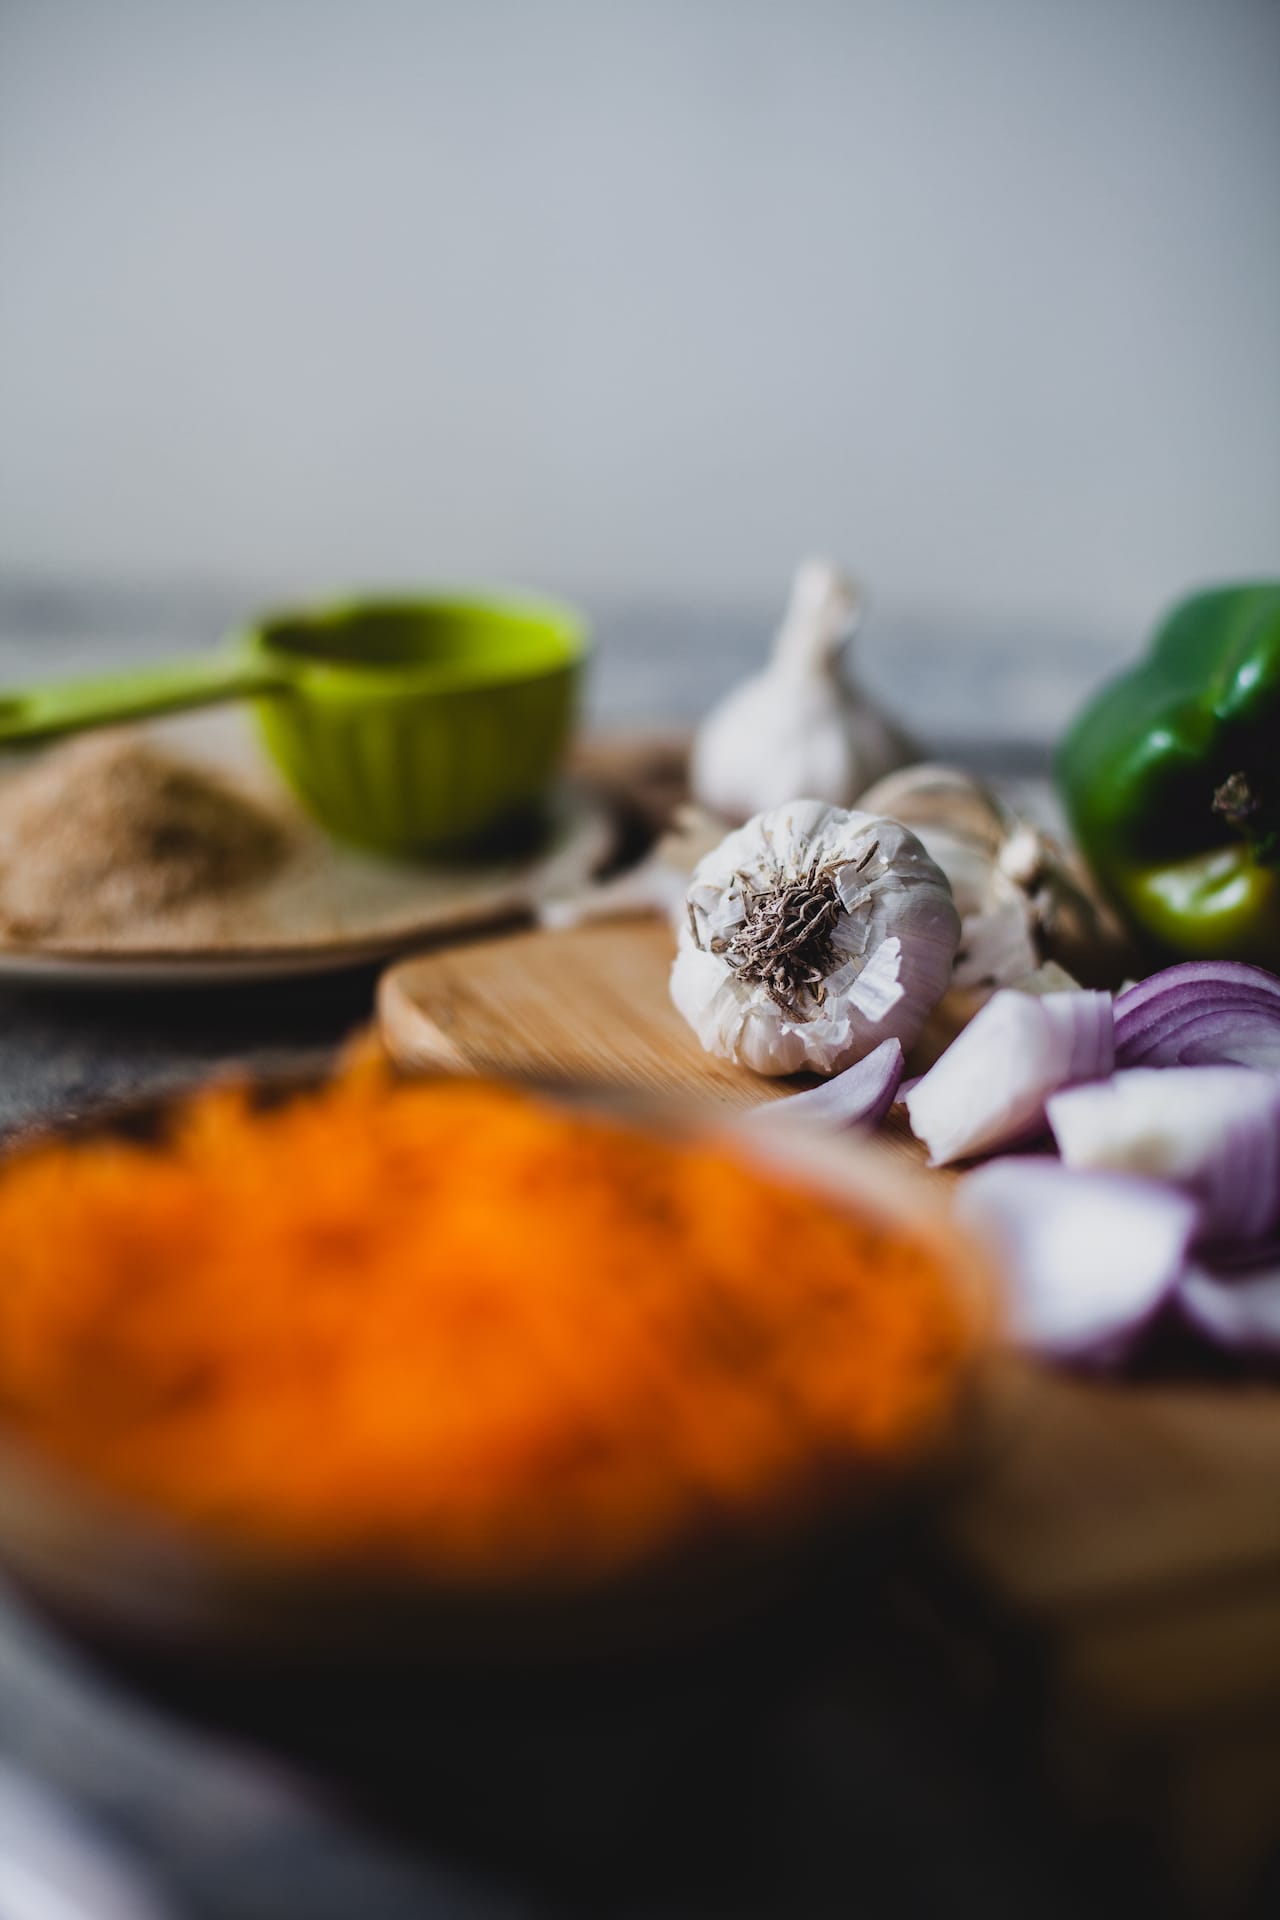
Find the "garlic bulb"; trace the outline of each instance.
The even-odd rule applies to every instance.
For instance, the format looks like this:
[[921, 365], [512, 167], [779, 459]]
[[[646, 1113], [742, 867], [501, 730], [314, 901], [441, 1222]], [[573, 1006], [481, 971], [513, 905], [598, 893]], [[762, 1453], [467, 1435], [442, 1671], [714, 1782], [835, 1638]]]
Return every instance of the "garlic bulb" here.
[[1124, 937], [1105, 908], [1090, 893], [1084, 876], [1054, 839], [1015, 811], [990, 787], [966, 771], [922, 762], [891, 774], [861, 796], [861, 805], [901, 820], [912, 829], [949, 880], [962, 925], [953, 985], [985, 992], [1019, 982], [1047, 960], [1063, 963], [1073, 975], [1090, 984], [1114, 984], [1126, 956]]
[[805, 793], [841, 807], [851, 806], [866, 787], [911, 756], [906, 741], [870, 701], [850, 685], [841, 673], [841, 657], [860, 615], [858, 590], [827, 562], [811, 559], [799, 568], [767, 668], [738, 686], [707, 715], [695, 737], [690, 770], [693, 797], [725, 818], [739, 821]]
[[950, 980], [960, 925], [946, 879], [913, 834], [895, 821], [806, 798], [750, 819], [699, 862], [687, 892], [670, 984], [673, 1001], [707, 1050], [770, 1076], [800, 1071], [839, 1072], [891, 1037], [909, 1048]]

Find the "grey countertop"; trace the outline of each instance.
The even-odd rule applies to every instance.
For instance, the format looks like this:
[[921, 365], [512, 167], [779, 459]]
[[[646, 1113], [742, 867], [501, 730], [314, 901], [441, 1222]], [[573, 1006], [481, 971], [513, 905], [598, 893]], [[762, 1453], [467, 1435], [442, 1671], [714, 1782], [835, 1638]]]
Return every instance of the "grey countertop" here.
[[[1041, 756], [1092, 685], [1120, 662], [1122, 648], [1090, 627], [1031, 622], [1025, 627], [876, 606], [873, 599], [852, 647], [855, 672], [923, 739], [940, 750]], [[0, 576], [0, 684], [150, 660], [215, 644], [253, 605], [272, 604], [277, 596], [222, 587], [95, 587]], [[779, 604], [718, 609], [581, 596], [598, 643], [589, 692], [591, 717], [602, 724], [635, 726], [693, 719], [736, 679], [762, 663], [784, 599], [780, 582]]]
[[[886, 1781], [916, 1801], [927, 1847], [900, 1833], [893, 1845], [901, 1897], [883, 1907], [863, 1900], [861, 1912], [927, 1913], [983, 1905], [990, 1915], [1082, 1911], [1061, 1875], [1052, 1894], [1029, 1827], [998, 1779], [982, 1780], [906, 1695], [882, 1694], [861, 1715], [836, 1699], [808, 1698], [793, 1725], [762, 1731], [759, 1767], [777, 1823], [749, 1898], [741, 1878], [703, 1865], [695, 1882], [638, 1893], [623, 1862], [608, 1889], [570, 1899], [383, 1838], [275, 1762], [200, 1733], [91, 1670], [11, 1595], [0, 1599], [0, 1757], [67, 1796], [152, 1873], [178, 1913], [218, 1920], [336, 1920], [616, 1914], [639, 1920], [754, 1912], [799, 1920], [850, 1910], [863, 1848], [907, 1817]], [[180, 1085], [217, 1065], [325, 1058], [371, 1011], [372, 975], [365, 973], [253, 991], [117, 996], [5, 991], [0, 996], [0, 1129], [83, 1113], [107, 1098]], [[956, 636], [872, 623], [860, 656], [867, 679], [933, 748], [1024, 771], [1042, 765], [1047, 741], [1088, 682], [1110, 663], [1095, 651], [1025, 650], [1014, 636]], [[0, 681], [15, 682], [208, 644], [235, 614], [237, 596], [215, 593], [92, 591], [0, 581]], [[603, 725], [689, 719], [761, 655], [772, 611], [736, 617], [633, 608], [602, 612], [592, 714]]]

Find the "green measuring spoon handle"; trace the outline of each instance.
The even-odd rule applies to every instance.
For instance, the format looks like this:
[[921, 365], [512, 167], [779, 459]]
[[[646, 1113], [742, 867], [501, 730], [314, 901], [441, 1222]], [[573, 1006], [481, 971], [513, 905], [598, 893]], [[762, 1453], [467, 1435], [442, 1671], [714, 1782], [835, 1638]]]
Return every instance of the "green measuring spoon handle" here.
[[275, 667], [231, 654], [213, 654], [119, 672], [107, 677], [91, 677], [0, 692], [0, 746], [32, 744], [85, 730], [219, 703], [278, 694], [291, 685], [286, 675]]

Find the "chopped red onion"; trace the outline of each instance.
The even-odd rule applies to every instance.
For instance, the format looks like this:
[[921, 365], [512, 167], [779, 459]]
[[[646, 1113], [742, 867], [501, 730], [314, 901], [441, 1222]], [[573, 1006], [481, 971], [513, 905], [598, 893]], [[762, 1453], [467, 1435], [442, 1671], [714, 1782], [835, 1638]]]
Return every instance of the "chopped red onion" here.
[[1273, 1249], [1268, 1263], [1230, 1273], [1216, 1267], [1193, 1266], [1184, 1273], [1176, 1291], [1177, 1306], [1192, 1327], [1219, 1347], [1242, 1353], [1280, 1358], [1280, 1260]]
[[1115, 1002], [1115, 1032], [1117, 1059], [1120, 1066], [1163, 1066], [1233, 1064], [1280, 1071], [1280, 978], [1263, 969], [1236, 961], [1190, 961], [1169, 967], [1123, 990]]
[[1109, 1074], [1114, 1062], [1112, 1003], [1107, 993], [1080, 991], [1036, 995], [1001, 989], [982, 1007], [938, 1061], [910, 1090], [904, 1099], [912, 1131], [927, 1144], [934, 1167], [1034, 1138], [1045, 1126], [1045, 1099], [1063, 1086]]
[[753, 1110], [753, 1119], [794, 1121], [827, 1129], [842, 1129], [860, 1125], [876, 1127], [893, 1104], [902, 1077], [904, 1056], [900, 1040], [891, 1037], [852, 1065], [819, 1086]]
[[1108, 1170], [1166, 1179], [1195, 1196], [1201, 1203], [1203, 1232], [1208, 1239], [1253, 1241], [1280, 1223], [1280, 1080], [1242, 1066], [1135, 1068], [1101, 1082], [1068, 1088], [1049, 1098], [1047, 1115], [1065, 1165], [1082, 1170]]
[[957, 1216], [989, 1241], [1007, 1280], [1007, 1322], [1012, 1338], [1046, 1356], [1109, 1364], [1124, 1357], [1177, 1287], [1198, 1222], [1198, 1208], [1190, 1197], [1157, 1183], [1113, 1174], [1075, 1172], [1050, 1159], [1003, 1159], [967, 1174], [956, 1191]]

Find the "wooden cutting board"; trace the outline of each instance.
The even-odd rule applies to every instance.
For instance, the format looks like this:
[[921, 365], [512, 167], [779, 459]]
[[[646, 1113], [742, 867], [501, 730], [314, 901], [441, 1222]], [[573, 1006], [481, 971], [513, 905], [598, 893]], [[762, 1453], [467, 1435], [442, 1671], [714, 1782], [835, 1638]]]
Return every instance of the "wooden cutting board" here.
[[443, 947], [393, 967], [381, 980], [379, 1008], [383, 1037], [394, 1057], [407, 1067], [584, 1083], [593, 1087], [720, 1098], [737, 1106], [774, 1095], [772, 1084], [708, 1057], [671, 1003], [666, 988], [674, 946], [664, 921], [639, 917], [595, 922], [564, 931], [524, 930], [502, 938]]
[[[565, 931], [526, 930], [427, 953], [394, 966], [383, 977], [379, 992], [379, 1018], [384, 1042], [396, 1062], [410, 1070], [458, 1072], [573, 1084], [599, 1090], [716, 1101], [741, 1109], [786, 1097], [807, 1081], [769, 1079], [709, 1056], [671, 1003], [667, 986], [675, 944], [664, 920], [636, 917], [590, 923]], [[918, 1064], [934, 1056], [967, 1018], [969, 1004], [949, 998], [933, 1019], [913, 1059]], [[883, 1133], [894, 1150], [923, 1166], [924, 1151], [895, 1116]]]
[[[1226, 1912], [1245, 1896], [1271, 1843], [1280, 1839], [1280, 1391], [1257, 1386], [1095, 1384], [1008, 1359], [993, 1369], [982, 1410], [981, 1468], [939, 1521], [925, 1597], [955, 1652], [991, 1690], [991, 1710], [1034, 1711], [1044, 1734], [1045, 1763], [1078, 1809], [1123, 1822], [1157, 1853], [1199, 1913]], [[738, 1108], [775, 1099], [793, 1089], [708, 1058], [669, 1001], [666, 985], [674, 943], [664, 922], [629, 918], [561, 931], [525, 930], [434, 951], [396, 965], [382, 980], [378, 1007], [386, 1047], [406, 1068], [508, 1076], [713, 1100]], [[970, 1008], [945, 1002], [922, 1046], [926, 1059], [945, 1045]], [[892, 1151], [920, 1165], [924, 1154], [895, 1115], [882, 1133]]]

